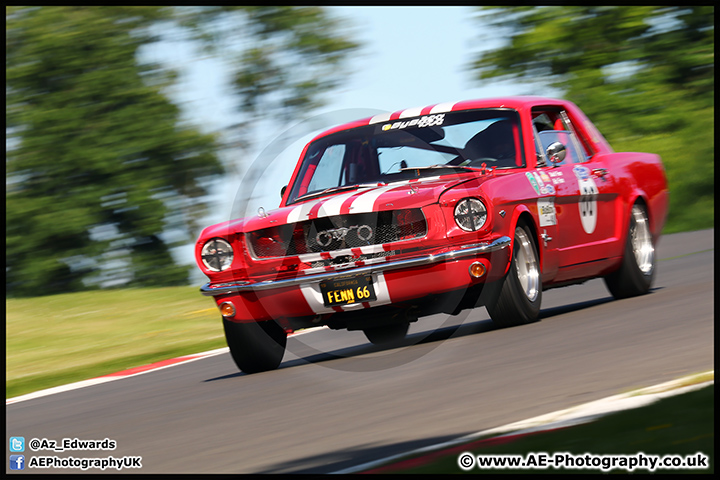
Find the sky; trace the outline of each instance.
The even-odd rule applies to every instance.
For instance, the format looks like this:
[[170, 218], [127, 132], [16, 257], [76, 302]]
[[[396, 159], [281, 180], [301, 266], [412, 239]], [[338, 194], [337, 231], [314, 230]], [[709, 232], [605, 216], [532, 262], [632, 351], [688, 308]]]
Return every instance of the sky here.
[[[472, 7], [329, 7], [333, 14], [344, 19], [351, 27], [344, 33], [363, 46], [349, 58], [350, 76], [347, 82], [327, 96], [328, 104], [313, 114], [324, 120], [342, 118], [342, 122], [328, 123], [326, 127], [379, 113], [460, 100], [519, 94], [535, 94], [553, 96], [554, 92], [516, 83], [492, 81], [482, 85], [473, 80], [467, 67], [477, 52], [500, 45], [503, 38], [481, 37], [482, 27]], [[228, 89], [229, 73], [219, 61], [194, 55], [190, 49], [184, 50], [176, 45], [172, 50], [155, 53], [182, 71], [178, 87], [171, 94], [184, 108], [186, 118], [207, 131], [217, 130], [233, 123], [234, 115]], [[211, 212], [204, 224], [208, 226], [235, 217], [234, 200], [250, 182], [247, 173], [259, 156], [284, 130], [267, 131], [267, 137], [258, 141], [258, 152], [242, 159], [228, 159], [231, 171], [211, 199]], [[289, 179], [303, 145], [311, 137], [304, 137], [288, 148], [264, 170], [247, 203], [246, 211], [255, 214], [259, 206], [269, 211], [278, 206], [281, 188]], [[190, 247], [179, 249], [179, 256], [193, 258]]]
[[[474, 85], [465, 69], [478, 42], [477, 34], [480, 29], [473, 19], [474, 11], [471, 7], [328, 7], [333, 14], [346, 20], [350, 27], [345, 33], [362, 45], [361, 51], [352, 55], [348, 60], [351, 74], [346, 85], [332, 92], [328, 109], [355, 108], [374, 108], [387, 111], [454, 100], [509, 93], [514, 91], [511, 85], [489, 85], [485, 87]], [[195, 118], [217, 124], [232, 114], [231, 105], [223, 99], [227, 94], [227, 73], [215, 60], [205, 60], [182, 64], [182, 52], [163, 52], [168, 55], [177, 55], [187, 76], [185, 86], [179, 96], [180, 101], [191, 102]]]

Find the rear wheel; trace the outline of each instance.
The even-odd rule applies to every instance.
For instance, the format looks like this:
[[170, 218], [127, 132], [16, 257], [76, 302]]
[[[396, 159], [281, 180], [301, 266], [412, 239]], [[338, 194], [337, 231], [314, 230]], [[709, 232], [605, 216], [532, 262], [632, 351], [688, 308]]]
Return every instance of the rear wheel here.
[[363, 331], [369, 341], [375, 345], [384, 346], [390, 346], [399, 344], [405, 337], [409, 328], [409, 323], [402, 323], [400, 324], [394, 324], [364, 329]]
[[622, 261], [620, 268], [604, 278], [607, 288], [615, 299], [627, 298], [644, 294], [648, 292], [653, 281], [655, 269], [655, 252], [650, 231], [648, 218], [645, 208], [640, 204], [635, 204], [631, 211], [629, 228]]
[[287, 339], [287, 333], [273, 320], [260, 322], [242, 323], [232, 322], [224, 318], [223, 322], [226, 339], [233, 359], [240, 370], [248, 374], [277, 369], [280, 364], [284, 355]]
[[542, 291], [540, 279], [540, 270], [537, 249], [529, 227], [524, 223], [518, 223], [515, 232], [511, 264], [505, 277], [494, 284], [489, 285], [491, 294], [485, 306], [492, 320], [498, 326], [505, 327], [535, 322], [539, 319]]

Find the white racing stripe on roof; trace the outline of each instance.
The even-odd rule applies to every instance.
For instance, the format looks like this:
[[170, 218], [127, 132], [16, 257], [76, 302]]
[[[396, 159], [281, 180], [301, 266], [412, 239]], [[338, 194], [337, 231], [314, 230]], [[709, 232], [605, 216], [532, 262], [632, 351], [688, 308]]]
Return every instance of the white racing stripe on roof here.
[[[446, 113], [451, 111], [456, 102], [446, 102], [434, 105], [428, 114]], [[424, 107], [413, 107], [402, 111], [398, 117], [401, 119], [420, 116]], [[390, 111], [385, 113], [379, 114], [372, 117], [369, 122], [370, 125], [377, 123], [386, 122], [390, 120], [392, 114]]]
[[369, 124], [372, 124], [389, 121], [391, 114], [392, 113], [388, 112], [387, 113], [379, 114], [374, 116], [370, 119]]
[[416, 107], [408, 109], [407, 109], [401, 112], [400, 116], [399, 117], [400, 119], [412, 117], [420, 116], [421, 113], [424, 107]]
[[445, 102], [447, 103], [442, 103], [434, 106], [430, 111], [429, 114], [433, 114], [449, 112], [451, 111], [456, 102]]

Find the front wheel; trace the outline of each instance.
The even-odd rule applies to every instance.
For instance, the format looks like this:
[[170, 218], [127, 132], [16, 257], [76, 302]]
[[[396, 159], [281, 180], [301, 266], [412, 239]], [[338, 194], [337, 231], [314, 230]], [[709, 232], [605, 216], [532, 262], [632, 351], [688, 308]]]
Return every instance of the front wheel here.
[[511, 264], [505, 277], [501, 280], [490, 285], [490, 297], [485, 305], [493, 322], [500, 327], [507, 327], [535, 322], [539, 319], [542, 291], [540, 279], [540, 270], [537, 249], [529, 228], [525, 223], [519, 223], [515, 231]]
[[233, 359], [240, 370], [248, 374], [261, 372], [276, 369], [280, 364], [284, 355], [287, 339], [287, 333], [273, 320], [268, 321], [247, 323], [236, 323], [223, 318], [223, 322], [226, 339]]
[[628, 233], [621, 265], [619, 269], [604, 278], [607, 287], [614, 298], [621, 299], [646, 294], [649, 290], [654, 277], [655, 267], [655, 252], [650, 231], [648, 217], [644, 207], [640, 204], [635, 204], [632, 208]]

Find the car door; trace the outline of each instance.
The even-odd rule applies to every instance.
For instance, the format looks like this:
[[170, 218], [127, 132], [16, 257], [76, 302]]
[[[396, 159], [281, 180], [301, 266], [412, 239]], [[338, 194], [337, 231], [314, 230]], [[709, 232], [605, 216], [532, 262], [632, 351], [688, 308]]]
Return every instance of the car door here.
[[560, 269], [581, 266], [586, 264], [591, 268], [592, 263], [609, 257], [615, 239], [616, 203], [616, 190], [615, 179], [610, 167], [602, 162], [596, 161], [587, 155], [574, 133], [569, 127], [561, 112], [550, 112], [557, 117], [552, 124], [552, 129], [545, 128], [535, 129], [543, 153], [555, 142], [564, 145], [565, 157], [561, 162], [554, 162], [545, 155], [545, 166], [539, 169], [549, 177], [555, 191], [555, 204], [557, 227], [556, 247], [558, 251], [558, 260]]

